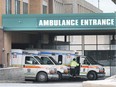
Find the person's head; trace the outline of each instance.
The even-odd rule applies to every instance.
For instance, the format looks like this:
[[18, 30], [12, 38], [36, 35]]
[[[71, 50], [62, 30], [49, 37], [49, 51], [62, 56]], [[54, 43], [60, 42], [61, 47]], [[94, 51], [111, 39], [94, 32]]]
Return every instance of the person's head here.
[[75, 57], [73, 60], [74, 61], [76, 61]]

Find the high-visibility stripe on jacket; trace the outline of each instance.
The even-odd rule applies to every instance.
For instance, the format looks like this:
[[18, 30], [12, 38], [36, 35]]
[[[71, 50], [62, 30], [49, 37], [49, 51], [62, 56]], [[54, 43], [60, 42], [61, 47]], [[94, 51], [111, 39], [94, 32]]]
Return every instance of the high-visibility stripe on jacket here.
[[70, 66], [73, 67], [80, 66], [78, 65], [80, 64], [75, 61], [71, 61]]

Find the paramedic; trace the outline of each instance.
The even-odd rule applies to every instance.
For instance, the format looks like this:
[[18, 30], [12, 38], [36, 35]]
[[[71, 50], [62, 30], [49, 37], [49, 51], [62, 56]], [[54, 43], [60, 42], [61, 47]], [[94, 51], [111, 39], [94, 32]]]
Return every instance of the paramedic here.
[[80, 75], [79, 74], [79, 63], [77, 63], [75, 57], [72, 62], [71, 60], [70, 67], [70, 71], [71, 75], [76, 76]]

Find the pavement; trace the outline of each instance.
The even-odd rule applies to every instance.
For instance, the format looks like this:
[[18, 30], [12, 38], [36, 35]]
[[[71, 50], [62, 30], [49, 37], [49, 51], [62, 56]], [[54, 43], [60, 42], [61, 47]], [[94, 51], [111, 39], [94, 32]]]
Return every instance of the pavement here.
[[116, 87], [116, 75], [115, 75], [113, 76], [112, 76], [108, 78], [104, 79], [106, 80], [102, 80], [90, 81], [86, 81], [82, 83], [83, 85], [83, 87]]
[[0, 83], [0, 87], [82, 87], [82, 81], [81, 83], [79, 82], [75, 83]]
[[82, 82], [87, 80], [83, 79], [72, 79], [74, 80], [70, 79], [72, 80], [63, 79], [62, 81], [55, 80], [51, 80], [47, 82], [42, 82], [44, 83], [40, 82], [39, 82], [28, 80], [20, 83], [15, 81], [8, 81], [10, 80], [6, 81], [7, 80], [3, 81], [0, 81], [0, 87], [82, 87]]
[[28, 82], [28, 80], [23, 82], [19, 82], [15, 81], [11, 80], [13, 81], [6, 80], [0, 81], [0, 87], [82, 87], [82, 82], [87, 80], [83, 79], [74, 79], [72, 80], [68, 79], [70, 80], [64, 79], [61, 81], [55, 80], [51, 80], [47, 82], [41, 83], [43, 82], [38, 82], [29, 80]]

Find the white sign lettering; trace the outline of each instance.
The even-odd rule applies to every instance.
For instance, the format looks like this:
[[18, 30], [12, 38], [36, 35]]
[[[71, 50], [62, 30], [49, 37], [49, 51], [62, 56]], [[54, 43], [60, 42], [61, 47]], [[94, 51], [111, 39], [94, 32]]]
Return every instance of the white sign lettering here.
[[39, 20], [39, 24], [38, 25], [43, 27], [48, 26], [52, 26], [50, 27], [55, 26], [110, 26], [115, 25], [114, 22], [116, 20], [112, 19], [79, 19], [81, 20], [75, 19], [76, 20], [73, 19], [71, 20]]
[[78, 20], [39, 20], [39, 26], [77, 26], [78, 24]]
[[81, 21], [81, 25], [114, 25], [114, 19], [82, 19]]

